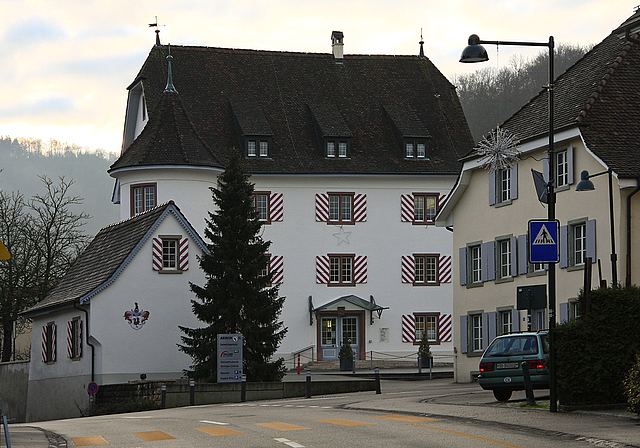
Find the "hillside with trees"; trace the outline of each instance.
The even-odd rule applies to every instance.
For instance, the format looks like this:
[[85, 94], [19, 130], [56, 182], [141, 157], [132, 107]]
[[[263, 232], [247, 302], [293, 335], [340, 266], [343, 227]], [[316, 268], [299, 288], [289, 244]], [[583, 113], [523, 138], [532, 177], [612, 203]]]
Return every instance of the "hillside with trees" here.
[[[464, 75], [456, 75], [452, 81], [456, 88], [474, 140], [478, 142], [493, 129], [516, 112], [543, 89], [549, 82], [548, 63], [548, 51], [544, 50], [531, 60], [513, 57], [506, 66], [499, 69], [492, 67], [486, 67]], [[591, 48], [586, 46], [561, 44], [555, 49], [554, 68], [554, 78], [559, 76], [582, 57]]]
[[45, 142], [35, 139], [13, 138], [0, 136], [0, 190], [7, 193], [18, 192], [28, 199], [42, 191], [41, 175], [56, 181], [63, 176], [67, 182], [73, 181], [68, 194], [82, 198], [82, 205], [72, 205], [72, 211], [76, 213], [84, 212], [91, 217], [83, 228], [86, 235], [93, 236], [103, 227], [119, 220], [119, 207], [111, 203], [114, 181], [107, 173], [108, 168], [116, 159], [116, 154], [99, 151], [89, 151], [85, 148], [52, 140]]

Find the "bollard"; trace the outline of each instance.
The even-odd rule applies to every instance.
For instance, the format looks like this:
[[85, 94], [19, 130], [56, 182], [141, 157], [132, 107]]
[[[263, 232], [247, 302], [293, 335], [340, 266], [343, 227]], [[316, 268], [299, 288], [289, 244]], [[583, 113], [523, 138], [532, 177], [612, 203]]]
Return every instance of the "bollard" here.
[[418, 374], [419, 374], [423, 373], [421, 371], [421, 355], [419, 351], [418, 356]]
[[536, 404], [533, 392], [533, 389], [528, 364], [525, 360], [521, 365], [523, 373], [525, 387], [527, 402], [528, 405], [534, 405]]
[[246, 402], [246, 374], [242, 374], [241, 381], [241, 402]]
[[375, 373], [376, 392], [376, 394], [381, 394], [380, 377], [380, 372], [378, 367], [375, 367], [374, 371]]
[[190, 381], [190, 404], [192, 407], [195, 403], [195, 382], [192, 378]]
[[166, 385], [163, 384], [161, 388], [161, 408], [164, 409], [166, 408]]
[[310, 370], [307, 369], [306, 376], [306, 398], [311, 398], [311, 374]]
[[297, 370], [297, 374], [300, 374], [301, 372], [300, 358], [300, 354], [298, 354], [298, 359]]

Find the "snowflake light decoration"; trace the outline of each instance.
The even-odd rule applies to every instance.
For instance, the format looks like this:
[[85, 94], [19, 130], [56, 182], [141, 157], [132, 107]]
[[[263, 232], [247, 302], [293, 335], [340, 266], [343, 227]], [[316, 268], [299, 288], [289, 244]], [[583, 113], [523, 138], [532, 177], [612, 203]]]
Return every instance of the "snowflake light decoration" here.
[[480, 161], [483, 167], [491, 172], [509, 168], [519, 160], [519, 141], [516, 136], [498, 126], [495, 130], [491, 131], [488, 137], [483, 136], [483, 138], [474, 149], [481, 157]]

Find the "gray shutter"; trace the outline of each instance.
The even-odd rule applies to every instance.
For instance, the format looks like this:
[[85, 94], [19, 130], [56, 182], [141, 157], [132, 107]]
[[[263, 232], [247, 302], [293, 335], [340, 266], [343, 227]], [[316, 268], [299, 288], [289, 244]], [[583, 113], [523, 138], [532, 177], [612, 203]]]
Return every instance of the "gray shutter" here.
[[512, 237], [511, 240], [511, 276], [514, 277], [518, 275], [518, 253], [517, 251], [518, 241], [517, 237]]
[[570, 185], [574, 183], [574, 168], [573, 147], [569, 146], [566, 151], [567, 159], [567, 164], [568, 184]]
[[569, 304], [570, 303], [566, 302], [564, 303], [560, 303], [559, 306], [559, 323], [561, 324], [569, 320]]
[[462, 246], [459, 250], [459, 269], [460, 281], [460, 285], [467, 285], [467, 248]]
[[489, 186], [489, 205], [495, 205], [496, 201], [496, 171], [490, 171], [489, 174], [488, 178]]
[[490, 281], [495, 280], [495, 241], [490, 241], [482, 244], [481, 253], [481, 271], [482, 281]]
[[518, 197], [518, 164], [514, 164], [511, 168], [511, 174], [510, 172], [511, 177], [510, 188], [510, 199], [517, 199]]
[[513, 311], [512, 309], [512, 331], [515, 332], [519, 332], [520, 330], [520, 313], [518, 309], [514, 309]]
[[496, 338], [497, 334], [497, 312], [493, 311], [488, 313], [488, 341], [490, 342], [494, 340]]
[[460, 315], [460, 353], [468, 353], [468, 315]]
[[489, 313], [483, 313], [482, 316], [482, 348], [483, 350], [487, 348], [490, 341], [489, 336], [489, 330], [490, 326], [489, 317]]
[[560, 226], [559, 233], [560, 233], [559, 238], [559, 250], [560, 248], [559, 266], [561, 268], [567, 268], [569, 260], [568, 259], [568, 226]]
[[528, 272], [528, 259], [527, 252], [528, 248], [527, 243], [527, 235], [518, 235], [518, 275], [526, 275]]
[[596, 220], [588, 220], [586, 223], [586, 257], [590, 257], [595, 263], [597, 259], [596, 254]]

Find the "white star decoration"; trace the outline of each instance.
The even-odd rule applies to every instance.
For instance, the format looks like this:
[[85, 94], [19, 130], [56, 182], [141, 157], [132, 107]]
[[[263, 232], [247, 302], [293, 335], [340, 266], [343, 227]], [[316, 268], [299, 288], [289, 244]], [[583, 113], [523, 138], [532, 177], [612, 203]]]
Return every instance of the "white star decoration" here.
[[503, 169], [509, 168], [519, 160], [519, 140], [514, 135], [498, 127], [490, 133], [488, 137], [483, 136], [483, 140], [474, 148], [477, 153], [482, 156], [480, 160], [484, 168], [488, 169], [492, 172]]
[[337, 244], [339, 245], [344, 242], [345, 242], [350, 245], [349, 238], [351, 232], [346, 232], [342, 226], [340, 226], [340, 231], [337, 233], [332, 234], [338, 239], [338, 243]]

